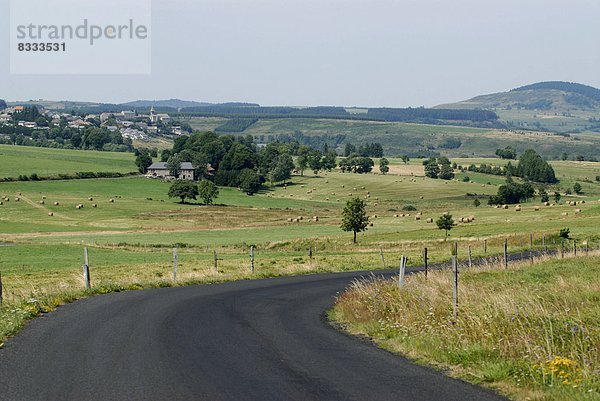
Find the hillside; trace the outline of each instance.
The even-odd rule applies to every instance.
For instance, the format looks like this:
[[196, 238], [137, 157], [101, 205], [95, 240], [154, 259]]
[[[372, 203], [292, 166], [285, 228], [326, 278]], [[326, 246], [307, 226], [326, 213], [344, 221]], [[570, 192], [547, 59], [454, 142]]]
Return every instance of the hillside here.
[[[239, 135], [253, 135], [258, 143], [265, 143], [277, 138], [283, 141], [293, 139], [316, 148], [322, 148], [325, 143], [331, 148], [342, 147], [348, 142], [359, 145], [371, 142], [380, 142], [387, 156], [406, 154], [412, 157], [418, 156], [443, 155], [450, 157], [492, 157], [497, 149], [511, 146], [521, 153], [527, 149], [534, 148], [546, 158], [558, 160], [564, 151], [572, 158], [578, 154], [587, 158], [600, 157], [600, 135], [594, 134], [579, 135], [575, 138], [548, 133], [520, 130], [504, 130], [441, 125], [412, 124], [397, 122], [385, 122], [307, 118], [262, 118], [248, 126], [243, 132], [232, 133]], [[213, 131], [226, 123], [227, 119], [215, 118], [194, 117], [186, 120], [195, 129], [201, 131]]]
[[478, 96], [471, 99], [450, 104], [444, 104], [436, 107], [446, 109], [483, 109], [495, 111], [503, 122], [509, 127], [525, 129], [540, 129], [557, 132], [566, 132], [575, 133], [585, 131], [600, 131], [600, 124], [595, 120], [600, 119], [600, 89], [585, 85], [574, 83], [558, 81], [550, 81], [532, 84], [513, 89], [509, 91]]

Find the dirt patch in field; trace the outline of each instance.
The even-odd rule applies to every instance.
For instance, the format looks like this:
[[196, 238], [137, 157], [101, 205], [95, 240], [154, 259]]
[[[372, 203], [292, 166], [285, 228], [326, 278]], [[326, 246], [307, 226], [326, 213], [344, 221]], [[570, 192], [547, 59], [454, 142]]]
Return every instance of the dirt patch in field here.
[[390, 165], [389, 167], [390, 169], [388, 174], [398, 175], [403, 176], [421, 176], [419, 177], [425, 176], [424, 167], [421, 165], [415, 165], [411, 164], [409, 165]]

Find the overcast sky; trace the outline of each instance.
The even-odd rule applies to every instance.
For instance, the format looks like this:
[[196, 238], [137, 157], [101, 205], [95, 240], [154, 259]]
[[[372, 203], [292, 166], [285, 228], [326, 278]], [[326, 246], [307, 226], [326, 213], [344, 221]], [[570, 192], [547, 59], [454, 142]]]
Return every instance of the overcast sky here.
[[132, 100], [176, 98], [212, 102], [245, 101], [267, 105], [420, 106], [429, 106], [466, 99], [476, 95], [502, 91], [533, 82], [548, 80], [567, 80], [600, 87], [600, 0], [245, 0], [154, 0], [152, 11], [152, 73], [148, 75], [46, 75], [10, 75], [9, 60], [8, 0], [0, 0], [0, 98], [11, 100], [43, 99], [124, 102]]

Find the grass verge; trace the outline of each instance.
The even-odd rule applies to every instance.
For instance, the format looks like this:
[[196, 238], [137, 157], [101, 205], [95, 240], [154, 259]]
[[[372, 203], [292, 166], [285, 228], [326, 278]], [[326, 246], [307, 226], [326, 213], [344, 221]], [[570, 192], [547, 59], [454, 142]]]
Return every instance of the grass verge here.
[[452, 293], [453, 274], [448, 271], [432, 272], [427, 278], [422, 274], [410, 275], [401, 289], [396, 281], [376, 279], [354, 282], [347, 292], [340, 295], [329, 316], [351, 333], [370, 337], [381, 347], [406, 356], [420, 363], [432, 365], [470, 382], [491, 387], [516, 400], [560, 401], [565, 400], [600, 400], [600, 254], [596, 252], [588, 257], [569, 257], [563, 260], [544, 258], [532, 266], [527, 262], [514, 264], [507, 270], [493, 264], [461, 272], [459, 279], [459, 312], [457, 321], [453, 322]]

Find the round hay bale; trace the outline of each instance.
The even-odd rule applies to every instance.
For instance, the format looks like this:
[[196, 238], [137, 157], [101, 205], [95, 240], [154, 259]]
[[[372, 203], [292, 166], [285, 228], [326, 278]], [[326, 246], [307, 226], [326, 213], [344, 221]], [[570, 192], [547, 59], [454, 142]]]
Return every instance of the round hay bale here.
[[17, 195], [22, 196], [22, 193], [20, 192], [17, 193], [19, 194]]
[[3, 201], [0, 201], [0, 205], [3, 205]]
[[42, 196], [42, 199], [45, 200], [46, 198], [46, 196]]
[[328, 197], [327, 196], [326, 201], [329, 201], [331, 199]]
[[318, 216], [314, 216], [313, 219], [314, 222], [318, 222], [319, 221], [319, 217]]
[[303, 220], [303, 216], [298, 216], [297, 220], [298, 219], [299, 220]]
[[292, 218], [288, 218], [287, 220], [288, 222], [292, 222], [295, 220]]
[[521, 207], [520, 206], [516, 206], [515, 209], [515, 211], [520, 212], [521, 211]]
[[49, 212], [48, 215], [48, 216], [52, 217], [54, 215], [53, 212]]
[[54, 202], [54, 206], [59, 206], [59, 202]]
[[115, 201], [112, 197], [109, 201], [110, 203], [114, 203]]
[[539, 211], [540, 209], [540, 207], [539, 206], [535, 206], [534, 209], [534, 211]]
[[15, 200], [16, 202], [20, 202], [20, 198], [16, 197]]
[[371, 221], [369, 224], [369, 227], [373, 227], [374, 225], [373, 221], [372, 223]]
[[372, 218], [377, 218], [377, 215], [373, 215]]
[[357, 191], [357, 188], [355, 187], [354, 186], [353, 191]]
[[419, 215], [415, 216], [415, 219], [416, 221], [421, 220], [421, 216], [417, 216]]
[[97, 208], [97, 204], [92, 204], [93, 209], [94, 208]]
[[568, 216], [568, 212], [564, 212], [560, 215], [563, 216]]
[[420, 199], [423, 200], [424, 198], [424, 196], [420, 196]]
[[579, 208], [575, 210], [575, 213], [581, 213], [582, 211], [583, 210]]
[[503, 204], [502, 209], [507, 210], [508, 209], [508, 205], [504, 205]]
[[544, 202], [544, 206], [547, 206], [545, 207], [550, 206], [550, 202]]
[[397, 218], [400, 216], [397, 214], [395, 214], [394, 217]]
[[433, 218], [428, 218], [427, 221], [427, 223], [433, 223]]
[[89, 197], [88, 199], [89, 201], [93, 201], [93, 197]]
[[45, 201], [43, 200], [42, 199], [39, 203], [43, 205], [44, 203], [45, 205]]

